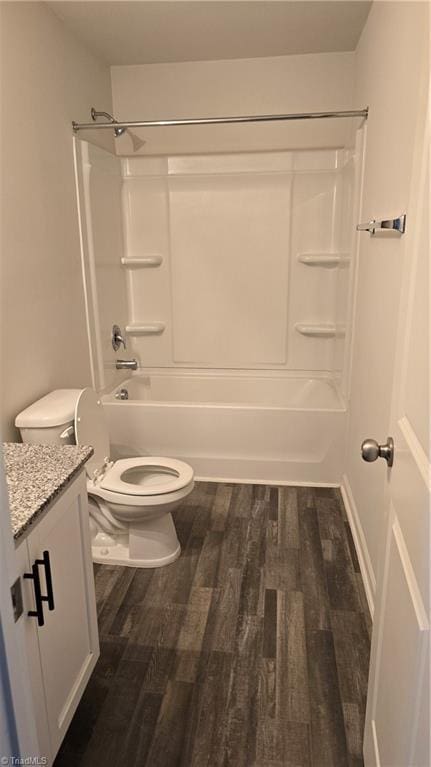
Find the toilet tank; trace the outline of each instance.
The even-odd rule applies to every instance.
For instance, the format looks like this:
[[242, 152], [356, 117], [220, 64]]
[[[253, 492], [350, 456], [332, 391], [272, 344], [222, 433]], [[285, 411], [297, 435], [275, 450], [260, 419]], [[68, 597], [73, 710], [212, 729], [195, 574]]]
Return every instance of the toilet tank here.
[[74, 425], [74, 418], [76, 402], [81, 391], [80, 389], [61, 389], [51, 392], [22, 411], [15, 419], [15, 425], [19, 430], [24, 443], [37, 444], [56, 444], [60, 445], [75, 444]]

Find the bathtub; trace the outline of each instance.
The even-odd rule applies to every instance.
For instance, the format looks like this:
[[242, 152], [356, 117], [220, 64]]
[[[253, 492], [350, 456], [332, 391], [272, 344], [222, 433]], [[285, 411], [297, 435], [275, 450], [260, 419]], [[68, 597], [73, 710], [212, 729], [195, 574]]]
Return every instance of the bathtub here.
[[[149, 454], [180, 458], [193, 466], [197, 478], [222, 481], [263, 482], [282, 484], [312, 484], [336, 486], [340, 484], [346, 412], [344, 405], [331, 381], [323, 378], [288, 378], [283, 376], [156, 373], [148, 375], [136, 374], [126, 380], [112, 392], [103, 396], [104, 408], [116, 457], [135, 454]], [[128, 390], [129, 400], [119, 400], [116, 396], [122, 387]]]

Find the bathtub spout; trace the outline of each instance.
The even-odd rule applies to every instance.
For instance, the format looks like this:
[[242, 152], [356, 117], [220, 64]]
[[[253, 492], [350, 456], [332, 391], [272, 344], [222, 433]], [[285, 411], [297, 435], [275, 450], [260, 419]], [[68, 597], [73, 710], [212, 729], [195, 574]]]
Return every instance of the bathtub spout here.
[[120, 369], [137, 370], [138, 366], [138, 364], [136, 359], [131, 359], [133, 360], [117, 360], [116, 363], [116, 369]]

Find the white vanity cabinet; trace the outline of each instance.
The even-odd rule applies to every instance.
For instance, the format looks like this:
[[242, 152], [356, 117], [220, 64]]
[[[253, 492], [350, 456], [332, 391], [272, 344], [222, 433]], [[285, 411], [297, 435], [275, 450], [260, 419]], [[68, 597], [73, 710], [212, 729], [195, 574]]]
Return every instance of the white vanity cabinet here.
[[58, 497], [17, 547], [17, 553], [23, 589], [23, 614], [18, 622], [21, 640], [24, 644], [29, 666], [41, 756], [46, 756], [49, 764], [53, 762], [99, 655], [99, 647], [94, 582], [89, 529], [85, 472], [81, 471]]

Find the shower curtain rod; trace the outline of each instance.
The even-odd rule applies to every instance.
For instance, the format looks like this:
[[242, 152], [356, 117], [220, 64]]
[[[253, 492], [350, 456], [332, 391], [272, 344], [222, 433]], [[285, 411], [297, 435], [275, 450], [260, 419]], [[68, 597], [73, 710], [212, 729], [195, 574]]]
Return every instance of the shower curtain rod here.
[[[218, 124], [226, 124], [283, 121], [288, 121], [312, 119], [343, 118], [361, 117], [366, 119], [368, 116], [368, 108], [359, 110], [281, 114], [254, 115], [242, 116], [216, 117], [181, 119], [154, 120], [138, 121], [115, 121], [115, 128], [140, 128], [161, 127], [195, 125]], [[81, 130], [109, 129], [113, 129], [113, 122], [99, 123], [78, 123], [73, 121], [72, 126], [75, 133]]]

